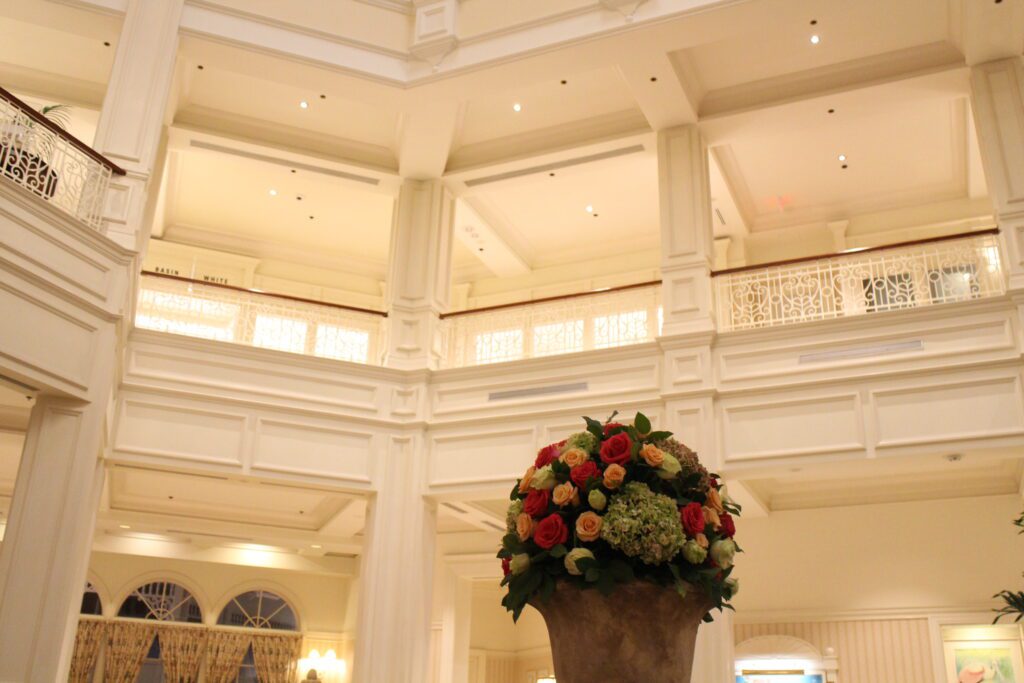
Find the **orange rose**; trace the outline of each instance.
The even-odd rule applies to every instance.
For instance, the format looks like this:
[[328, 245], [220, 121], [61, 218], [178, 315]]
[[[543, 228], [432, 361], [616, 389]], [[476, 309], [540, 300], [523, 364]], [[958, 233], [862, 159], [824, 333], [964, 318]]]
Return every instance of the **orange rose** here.
[[526, 541], [532, 534], [534, 527], [534, 521], [531, 515], [524, 513], [520, 513], [516, 519], [516, 532], [520, 541]]
[[530, 466], [519, 483], [518, 491], [520, 494], [524, 494], [528, 493], [530, 487], [530, 483], [536, 471], [536, 467]]
[[580, 448], [570, 448], [560, 456], [560, 460], [571, 468], [579, 465], [588, 460], [589, 458], [588, 454]]
[[717, 532], [721, 527], [721, 522], [718, 513], [710, 507], [704, 506], [703, 510], [706, 523], [710, 524]]
[[617, 489], [622, 485], [626, 474], [625, 468], [617, 464], [611, 464], [605, 469], [603, 483], [606, 488], [611, 489]]
[[708, 492], [706, 501], [706, 505], [715, 511], [719, 516], [725, 512], [721, 497], [717, 489], [711, 487]]
[[702, 548], [707, 549], [709, 546], [709, 542], [705, 534], [699, 533], [694, 538], [695, 542]]
[[595, 541], [599, 536], [602, 525], [602, 518], [594, 512], [588, 511], [579, 516], [576, 523], [576, 533], [578, 538], [585, 542]]
[[579, 499], [575, 486], [571, 483], [567, 482], [562, 484], [555, 486], [552, 492], [552, 499], [555, 504], [561, 507], [571, 503], [574, 498], [577, 502]]
[[662, 451], [652, 444], [645, 444], [640, 451], [640, 456], [646, 463], [648, 465], [655, 468], [660, 467], [664, 461], [664, 452]]

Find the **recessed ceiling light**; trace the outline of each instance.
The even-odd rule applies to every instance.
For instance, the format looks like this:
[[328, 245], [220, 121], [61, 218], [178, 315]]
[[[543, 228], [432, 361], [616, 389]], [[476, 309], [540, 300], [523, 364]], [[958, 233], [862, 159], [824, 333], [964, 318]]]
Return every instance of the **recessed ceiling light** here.
[[318, 549], [322, 548], [322, 545], [318, 544], [311, 544], [311, 546], [310, 547], [314, 549]]
[[269, 190], [269, 195], [272, 196], [276, 196], [278, 195], [278, 191], [277, 190], [272, 188], [272, 189]]
[[848, 164], [843, 163], [841, 167], [842, 169], [846, 169], [848, 168]]
[[120, 523], [119, 528], [124, 529], [129, 529], [131, 528], [130, 525], [125, 524], [121, 524]]
[[205, 67], [201, 64], [197, 65], [197, 67], [198, 70], [203, 70], [204, 68]]
[[112, 44], [108, 41], [104, 41], [103, 45], [106, 47], [110, 47], [111, 45]]
[[848, 159], [847, 158], [845, 154], [841, 154], [838, 156], [838, 160], [842, 162], [844, 162]]
[[299, 107], [302, 109], [308, 109], [309, 105], [308, 101], [303, 100], [299, 102]]
[[810, 22], [810, 25], [817, 25], [818, 21], [816, 19], [812, 19]]
[[592, 205], [587, 205], [585, 208], [586, 212], [589, 213], [593, 213], [594, 210]]
[[816, 34], [815, 34], [810, 37], [810, 42], [815, 45], [819, 44], [821, 40], [820, 36]]
[[829, 108], [827, 113], [831, 114], [835, 113], [835, 109], [833, 108]]
[[325, 99], [327, 98], [326, 94], [321, 94], [319, 95], [320, 99]]
[[521, 111], [522, 109], [522, 105], [518, 102], [513, 104], [513, 111], [517, 112], [517, 113]]

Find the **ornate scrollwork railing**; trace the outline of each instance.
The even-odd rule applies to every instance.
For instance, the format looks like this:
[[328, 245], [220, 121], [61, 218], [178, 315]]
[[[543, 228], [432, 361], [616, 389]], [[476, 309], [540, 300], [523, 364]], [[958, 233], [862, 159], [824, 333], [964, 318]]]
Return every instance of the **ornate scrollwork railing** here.
[[613, 290], [558, 297], [532, 302], [451, 313], [445, 316], [446, 367], [462, 367], [621, 346], [653, 340], [661, 332], [660, 283], [644, 283]]
[[923, 241], [795, 262], [719, 272], [714, 279], [718, 331], [722, 332], [758, 328], [940, 304], [1001, 295], [1005, 290], [996, 231], [990, 230], [969, 235]]
[[122, 170], [57, 126], [7, 91], [0, 88], [0, 176], [16, 183], [56, 207], [96, 229], [100, 228], [105, 198], [113, 174], [124, 175]]
[[188, 336], [358, 363], [380, 364], [385, 314], [332, 304], [309, 301], [290, 296], [261, 293], [230, 286], [207, 283], [172, 276], [147, 273], [142, 276], [135, 320], [136, 327]]

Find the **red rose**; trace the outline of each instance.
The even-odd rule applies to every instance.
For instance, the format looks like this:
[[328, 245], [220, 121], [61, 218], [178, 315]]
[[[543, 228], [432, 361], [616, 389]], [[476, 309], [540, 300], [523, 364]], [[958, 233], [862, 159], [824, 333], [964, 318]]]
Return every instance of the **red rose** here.
[[540, 547], [544, 549], [550, 549], [556, 545], [567, 542], [568, 536], [568, 528], [559, 514], [551, 514], [538, 523], [534, 532], [534, 542]]
[[688, 536], [693, 537], [703, 532], [705, 528], [705, 519], [702, 506], [698, 503], [692, 502], [680, 510], [680, 515], [682, 524]]
[[595, 462], [591, 460], [588, 460], [583, 463], [574, 467], [570, 471], [570, 477], [575, 485], [582, 491], [586, 491], [586, 486], [588, 478], [600, 478], [600, 473]]
[[546, 512], [550, 502], [551, 493], [547, 490], [531, 489], [528, 494], [524, 502], [524, 511], [535, 518], [539, 517]]
[[603, 429], [603, 433], [606, 437], [613, 428], [619, 428], [625, 426], [620, 423], [612, 422], [604, 425]]
[[558, 444], [552, 444], [542, 448], [538, 453], [535, 463], [535, 467], [539, 469], [547, 465], [558, 458], [560, 453], [560, 449]]
[[723, 536], [731, 538], [735, 535], [736, 530], [734, 521], [730, 514], [726, 513], [720, 514], [720, 522], [721, 526], [720, 531]]
[[507, 577], [511, 573], [510, 564], [510, 558], [503, 558], [501, 564], [503, 575]]
[[624, 465], [631, 459], [632, 453], [632, 441], [626, 432], [621, 432], [612, 436], [601, 444], [600, 451], [600, 459], [607, 464], [615, 464]]

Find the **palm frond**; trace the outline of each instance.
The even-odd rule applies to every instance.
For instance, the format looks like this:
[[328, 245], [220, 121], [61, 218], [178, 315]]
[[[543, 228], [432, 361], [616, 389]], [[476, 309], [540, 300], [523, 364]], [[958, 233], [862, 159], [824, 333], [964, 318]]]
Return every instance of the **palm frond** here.
[[1016, 615], [1015, 622], [1019, 622], [1024, 616], [1024, 592], [1020, 592], [1014, 593], [1005, 589], [993, 596], [1002, 599], [1006, 604], [1000, 608], [993, 611], [997, 613], [993, 623], [997, 623], [1004, 617]]
[[57, 104], [53, 105], [48, 105], [41, 108], [39, 113], [62, 130], [66, 131], [70, 121], [70, 116], [71, 106], [64, 104]]

